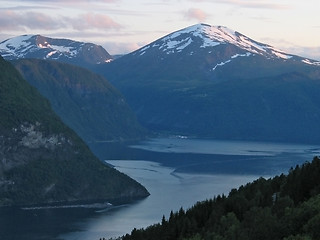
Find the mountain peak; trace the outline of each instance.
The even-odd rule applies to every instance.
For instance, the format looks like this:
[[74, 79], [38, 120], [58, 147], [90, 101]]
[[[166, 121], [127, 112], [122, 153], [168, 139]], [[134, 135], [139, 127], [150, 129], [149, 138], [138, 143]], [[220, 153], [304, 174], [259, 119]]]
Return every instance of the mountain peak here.
[[110, 61], [113, 59], [106, 50], [100, 46], [90, 43], [80, 42], [67, 39], [63, 39], [51, 38], [40, 35], [24, 35], [8, 39], [0, 43], [0, 53], [5, 59], [10, 60], [26, 58], [49, 59], [64, 62], [69, 62], [77, 65], [84, 66], [88, 64], [97, 64]]
[[154, 42], [139, 50], [138, 50], [142, 56], [145, 50], [151, 47], [159, 47], [160, 50], [168, 54], [180, 52], [189, 47], [194, 46], [190, 53], [192, 54], [195, 48], [213, 48], [224, 45], [230, 44], [238, 48], [238, 54], [246, 54], [261, 55], [270, 58], [278, 58], [286, 60], [291, 58], [295, 55], [288, 54], [269, 45], [255, 41], [240, 33], [224, 26], [213, 26], [201, 23], [174, 32]]

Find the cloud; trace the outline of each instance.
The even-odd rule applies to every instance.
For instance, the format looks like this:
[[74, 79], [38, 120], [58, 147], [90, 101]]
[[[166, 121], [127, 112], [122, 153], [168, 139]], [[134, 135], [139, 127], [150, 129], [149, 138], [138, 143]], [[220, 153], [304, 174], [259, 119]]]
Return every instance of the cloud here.
[[121, 25], [112, 20], [109, 16], [101, 14], [89, 13], [83, 14], [73, 17], [64, 17], [58, 16], [55, 18], [45, 14], [37, 12], [30, 11], [26, 12], [18, 12], [9, 10], [5, 10], [0, 12], [0, 31], [16, 31], [37, 30], [52, 30], [65, 29], [67, 28], [79, 31], [79, 30], [96, 29], [117, 29], [121, 28]]
[[203, 11], [201, 9], [195, 8], [191, 8], [186, 12], [185, 17], [189, 19], [196, 19], [201, 22], [205, 21], [207, 18], [207, 14]]
[[261, 0], [212, 0], [191, 0], [189, 1], [196, 2], [206, 2], [215, 3], [228, 4], [243, 8], [272, 9], [283, 10], [292, 8], [289, 5], [283, 4], [278, 3], [278, 1], [274, 1], [274, 3], [269, 2], [271, 1]]
[[141, 44], [133, 42], [129, 43], [113, 42], [106, 42], [101, 44], [111, 55], [120, 54], [126, 54], [134, 51], [140, 48], [146, 44]]
[[233, 0], [226, 0], [226, 2], [237, 5], [237, 6], [247, 8], [254, 8], [271, 9], [287, 9], [292, 8], [288, 5], [275, 3], [273, 3], [262, 1], [251, 1]]
[[35, 12], [18, 13], [14, 11], [8, 10], [5, 11], [1, 11], [0, 18], [0, 30], [5, 31], [19, 30], [23, 30], [27, 29], [25, 28], [32, 29], [55, 30], [60, 28], [63, 27], [63, 23], [60, 22], [54, 19], [47, 15], [41, 13]]
[[40, 2], [40, 3], [44, 2], [49, 3], [54, 3], [59, 2], [68, 3], [72, 2], [70, 3], [90, 2], [94, 2], [111, 3], [117, 2], [120, 0], [11, 0], [12, 2], [14, 1], [19, 2], [36, 3]]
[[262, 38], [261, 41], [271, 44], [277, 48], [290, 54], [292, 54], [320, 61], [320, 43], [319, 46], [302, 46], [291, 42], [285, 39], [278, 39], [266, 37], [267, 38]]
[[82, 14], [75, 18], [67, 18], [72, 27], [77, 30], [90, 29], [94, 28], [95, 29], [117, 29], [121, 28], [121, 25], [112, 20], [109, 16], [101, 14], [91, 13], [85, 13], [87, 14]]
[[318, 47], [305, 47], [293, 46], [295, 47], [291, 47], [285, 48], [287, 47], [283, 47], [281, 48], [290, 53], [291, 53], [304, 57], [310, 58], [315, 60], [319, 60], [320, 62], [320, 46]]

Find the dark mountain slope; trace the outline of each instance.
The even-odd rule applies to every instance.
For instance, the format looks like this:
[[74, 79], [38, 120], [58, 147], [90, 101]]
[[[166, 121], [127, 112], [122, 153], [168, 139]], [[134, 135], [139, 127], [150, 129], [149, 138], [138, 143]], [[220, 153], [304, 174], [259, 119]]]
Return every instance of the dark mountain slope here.
[[237, 32], [224, 27], [217, 27], [199, 24], [170, 34], [132, 53], [115, 60], [111, 63], [97, 66], [97, 71], [104, 75], [111, 83], [121, 91], [143, 125], [153, 130], [212, 137], [226, 139], [264, 140], [277, 141], [319, 142], [320, 138], [317, 133], [319, 129], [318, 125], [320, 113], [319, 96], [320, 67], [318, 62], [285, 53], [271, 46], [257, 42]]
[[0, 205], [16, 205], [45, 204], [59, 202], [110, 200], [118, 198], [136, 198], [148, 196], [147, 190], [139, 184], [125, 175], [101, 163], [89, 150], [81, 139], [71, 130], [63, 124], [59, 118], [51, 109], [49, 102], [39, 94], [37, 90], [26, 82], [12, 65], [0, 58]]
[[146, 133], [138, 123], [133, 112], [132, 112], [119, 92], [107, 82], [107, 80], [85, 69], [67, 64], [50, 61], [25, 59], [19, 60], [13, 62], [15, 66], [28, 82], [39, 90], [50, 102], [55, 111], [67, 125], [73, 129], [89, 144], [99, 141], [112, 140], [117, 141], [125, 139], [134, 139], [143, 137]]

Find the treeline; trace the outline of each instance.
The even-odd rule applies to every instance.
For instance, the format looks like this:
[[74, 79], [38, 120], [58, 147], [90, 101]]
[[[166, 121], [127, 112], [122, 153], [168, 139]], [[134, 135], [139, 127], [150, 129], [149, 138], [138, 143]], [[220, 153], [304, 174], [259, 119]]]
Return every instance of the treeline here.
[[160, 224], [153, 225], [144, 229], [133, 229], [130, 235], [128, 234], [122, 237], [123, 240], [164, 239], [201, 240], [199, 239], [226, 240], [274, 240], [278, 239], [285, 240], [303, 240], [320, 239], [320, 159], [316, 156], [311, 163], [309, 162], [291, 169], [287, 175], [282, 174], [271, 179], [260, 178], [253, 182], [239, 188], [231, 190], [228, 196], [220, 195], [209, 200], [199, 202], [190, 209], [186, 211], [181, 208], [178, 212], [171, 212], [167, 220], [164, 215]]

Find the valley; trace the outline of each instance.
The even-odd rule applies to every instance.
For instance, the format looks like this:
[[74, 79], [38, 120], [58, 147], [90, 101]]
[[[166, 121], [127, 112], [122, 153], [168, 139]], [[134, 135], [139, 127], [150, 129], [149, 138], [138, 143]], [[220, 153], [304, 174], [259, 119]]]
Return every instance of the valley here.
[[[0, 227], [0, 239], [50, 240], [62, 239], [66, 240], [81, 239], [86, 240], [115, 237], [128, 233], [133, 229], [144, 227], [161, 221], [163, 214], [168, 218], [171, 210], [176, 211], [181, 207], [190, 208], [197, 202], [214, 197], [219, 194], [228, 194], [231, 190], [256, 179], [271, 178], [319, 155], [320, 134], [320, 62], [283, 51], [226, 27], [196, 24], [168, 34], [128, 54], [115, 58], [99, 45], [66, 39], [56, 39], [38, 35], [25, 35], [0, 42], [1, 67], [0, 80], [0, 207]], [[83, 207], [98, 204], [108, 205], [106, 209]]]

